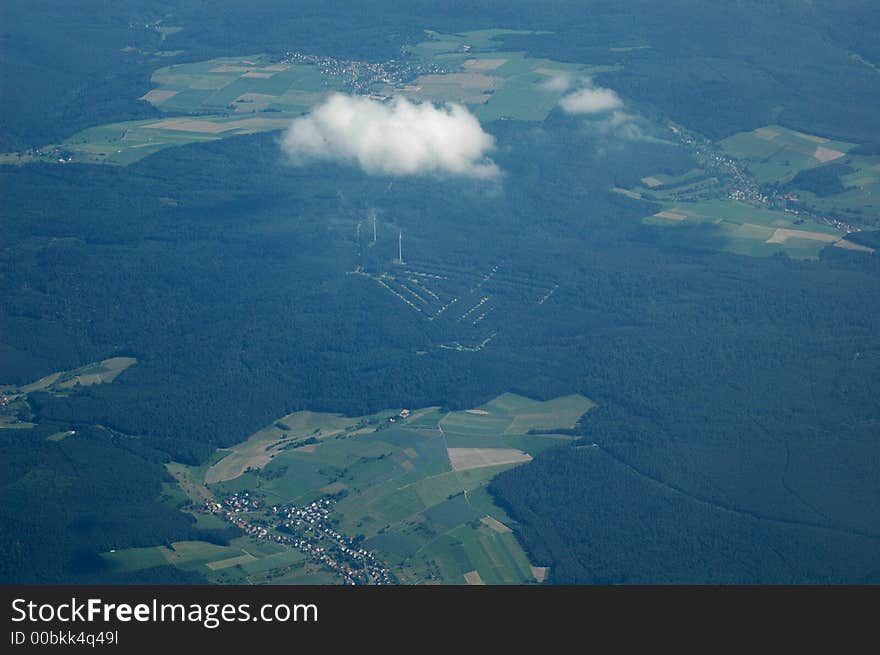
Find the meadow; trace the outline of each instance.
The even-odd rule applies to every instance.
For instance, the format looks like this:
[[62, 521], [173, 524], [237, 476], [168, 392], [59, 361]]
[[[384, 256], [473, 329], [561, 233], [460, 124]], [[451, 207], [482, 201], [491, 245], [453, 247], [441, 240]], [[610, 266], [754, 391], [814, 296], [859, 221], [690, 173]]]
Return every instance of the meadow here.
[[[50, 394], [57, 397], [65, 397], [82, 388], [112, 382], [127, 369], [137, 363], [137, 359], [132, 357], [114, 357], [69, 370], [50, 373], [33, 382], [18, 385], [14, 384], [0, 384], [0, 396], [4, 400], [0, 406], [0, 429], [28, 429], [34, 427], [34, 423], [22, 418], [32, 413], [28, 401], [30, 395], [36, 393]], [[46, 438], [51, 441], [60, 441], [77, 433], [68, 429], [52, 433]]]
[[644, 224], [669, 228], [668, 240], [752, 256], [784, 254], [797, 259], [816, 259], [827, 246], [870, 252], [870, 248], [845, 238], [850, 233], [876, 223], [876, 192], [880, 187], [880, 161], [879, 157], [849, 153], [860, 149], [854, 144], [803, 133], [777, 125], [770, 125], [752, 131], [735, 134], [719, 142], [720, 152], [729, 158], [726, 168], [717, 164], [718, 154], [701, 155], [701, 165], [679, 173], [653, 173], [640, 178], [639, 183], [629, 187], [614, 186], [611, 191], [631, 199], [656, 202], [661, 208], [643, 220]]
[[682, 238], [695, 244], [699, 243], [700, 234], [689, 230], [693, 226], [705, 225], [714, 227], [710, 238], [718, 244], [720, 249], [739, 254], [754, 256], [767, 256], [782, 252], [793, 258], [817, 258], [822, 249], [830, 245], [843, 248], [858, 247], [845, 239], [845, 232], [823, 223], [811, 220], [804, 220], [791, 213], [760, 208], [746, 202], [731, 200], [707, 200], [701, 202], [675, 204], [646, 218], [645, 223], [666, 226], [673, 230], [683, 227]]
[[734, 134], [720, 142], [725, 151], [743, 161], [759, 183], [785, 191], [792, 200], [792, 206], [802, 205], [859, 225], [876, 226], [880, 220], [880, 206], [877, 199], [880, 192], [880, 156], [855, 144], [797, 131], [777, 125], [768, 125], [752, 131]]
[[[218, 517], [198, 511], [204, 504], [244, 490], [272, 505], [306, 505], [322, 497], [335, 496], [334, 523], [342, 533], [353, 536], [390, 565], [399, 580], [406, 583], [517, 584], [536, 582], [535, 574], [514, 533], [515, 524], [486, 492], [486, 485], [500, 472], [530, 460], [534, 454], [572, 438], [554, 431], [569, 431], [594, 404], [583, 396], [571, 395], [542, 402], [508, 392], [477, 408], [452, 412], [430, 407], [409, 411], [395, 409], [358, 417], [306, 411], [287, 414], [241, 443], [219, 450], [200, 468], [174, 463], [166, 465], [177, 484], [177, 494], [189, 498], [178, 505], [197, 519], [197, 528], [209, 531], [224, 527]], [[301, 583], [305, 580], [337, 581], [299, 551], [287, 546], [242, 535], [222, 546], [206, 542], [179, 542], [148, 548], [125, 549], [101, 554], [112, 571], [123, 572], [169, 564], [187, 571], [198, 571], [212, 581], [228, 583]]]
[[843, 158], [855, 144], [830, 139], [797, 131], [777, 125], [768, 125], [749, 132], [735, 134], [722, 140], [720, 144], [728, 154], [746, 162], [752, 172], [761, 183], [778, 183], [790, 181], [799, 171], [818, 166]]
[[407, 48], [407, 52], [426, 63], [441, 66], [448, 72], [444, 74], [422, 76], [403, 89], [405, 94], [421, 99], [463, 102], [470, 105], [476, 116], [482, 121], [506, 120], [543, 121], [568, 89], [560, 83], [564, 78], [570, 85], [578, 85], [583, 78], [619, 69], [617, 65], [600, 65], [576, 64], [529, 56], [525, 52], [505, 50], [499, 38], [512, 35], [528, 35], [534, 32], [496, 29], [488, 29], [457, 34], [443, 34], [426, 29], [428, 40]]
[[[166, 148], [253, 133], [285, 129], [292, 119], [303, 114], [335, 91], [346, 91], [357, 77], [350, 62], [335, 59], [333, 64], [295, 61], [279, 56], [255, 54], [168, 65], [155, 70], [150, 78], [154, 87], [138, 98], [168, 117], [101, 124], [80, 131], [57, 143], [25, 151], [0, 153], [0, 164], [21, 164], [43, 162], [129, 165]], [[501, 44], [497, 36], [529, 33], [492, 29], [452, 35], [426, 31], [427, 41], [406, 48], [411, 61], [429, 71], [407, 82], [379, 80], [369, 88], [378, 97], [398, 95], [421, 101], [466, 103], [481, 121], [508, 120], [543, 121], [566, 91], [547, 83], [563, 77], [577, 85], [579, 79], [617, 69], [613, 66], [573, 64], [530, 57], [523, 52], [497, 51]]]

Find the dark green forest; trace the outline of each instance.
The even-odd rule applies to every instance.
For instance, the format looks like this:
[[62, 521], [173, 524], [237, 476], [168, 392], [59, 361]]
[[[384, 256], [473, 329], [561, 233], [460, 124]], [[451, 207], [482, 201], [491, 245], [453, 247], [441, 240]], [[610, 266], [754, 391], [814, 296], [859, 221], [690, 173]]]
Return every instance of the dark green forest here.
[[799, 171], [787, 185], [789, 189], [802, 189], [813, 193], [821, 197], [827, 197], [847, 190], [840, 176], [853, 172], [853, 168], [845, 164], [830, 164], [830, 165]]
[[[492, 489], [522, 521], [521, 534], [535, 559], [553, 564], [550, 583], [577, 584], [797, 584], [807, 581], [819, 584], [878, 584], [876, 534], [873, 538], [847, 530], [834, 530], [793, 521], [769, 520], [744, 511], [716, 504], [669, 487], [647, 476], [603, 449], [584, 445], [546, 452], [532, 464], [501, 475]], [[548, 510], [563, 507], [568, 509], [563, 512]]]
[[[194, 582], [198, 577], [163, 567], [125, 580], [102, 570], [97, 554], [110, 549], [230, 535], [198, 533], [174, 504], [162, 500], [168, 460], [195, 464], [291, 411], [306, 409], [361, 414], [389, 407], [473, 407], [508, 390], [543, 400], [578, 391], [599, 404], [580, 421], [577, 441], [500, 475], [491, 486], [536, 563], [550, 565], [552, 583], [877, 582], [880, 574], [880, 345], [880, 257], [829, 247], [817, 261], [737, 256], [717, 251], [724, 236], [709, 224], [666, 230], [640, 222], [660, 207], [610, 192], [611, 186], [634, 187], [645, 171], [686, 172], [695, 162], [682, 147], [645, 140], [616, 141], [557, 110], [542, 124], [501, 121], [484, 126], [499, 144], [493, 157], [505, 174], [495, 186], [432, 177], [391, 180], [335, 165], [290, 166], [281, 157], [276, 134], [253, 135], [166, 150], [127, 167], [40, 164], [0, 167], [0, 382], [18, 384], [118, 355], [139, 360], [112, 383], [28, 396], [30, 429], [0, 429], [0, 582]], [[70, 10], [55, 3], [4, 5], [2, 147], [21, 148], [60, 138], [90, 124], [142, 116], [148, 105], [129, 101], [147, 90], [153, 55], [119, 53], [135, 33], [140, 48], [184, 49], [180, 60], [286, 47], [378, 59], [393, 56], [425, 27], [449, 31], [494, 26], [556, 30], [560, 36], [507, 37], [505, 45], [564, 60], [607, 63], [610, 45], [652, 44], [652, 49], [612, 53], [626, 65], [603, 79], [648, 116], [670, 118], [715, 138], [773, 122], [853, 141], [876, 140], [877, 73], [848, 57], [849, 51], [880, 61], [871, 30], [877, 19], [867, 3], [737, 3], [709, 9], [705, 3], [671, 2], [663, 15], [652, 3], [561, 2], [552, 10], [534, 3], [390, 3], [386, 11], [304, 4], [301, 15], [275, 20], [278, 2], [244, 15], [230, 3], [176, 3], [123, 2], [109, 12], [82, 1], [77, 24], [62, 25]], [[485, 350], [456, 352], [437, 345], [461, 338], [455, 327], [427, 321], [376, 284], [348, 273], [358, 264], [354, 225], [377, 207], [384, 225], [372, 264], [392, 260], [397, 229], [406, 230], [408, 261], [471, 276], [497, 266], [514, 278], [560, 285], [542, 306], [512, 286], [500, 292], [504, 310], [487, 319], [497, 334]], [[159, 19], [171, 12], [186, 28], [160, 43], [156, 30], [127, 28]], [[93, 49], [63, 46], [94, 28]], [[877, 247], [878, 233], [860, 233], [851, 240]], [[47, 435], [76, 428], [77, 437], [48, 442]], [[35, 80], [30, 100], [20, 80]], [[816, 66], [792, 66], [808, 57]]]

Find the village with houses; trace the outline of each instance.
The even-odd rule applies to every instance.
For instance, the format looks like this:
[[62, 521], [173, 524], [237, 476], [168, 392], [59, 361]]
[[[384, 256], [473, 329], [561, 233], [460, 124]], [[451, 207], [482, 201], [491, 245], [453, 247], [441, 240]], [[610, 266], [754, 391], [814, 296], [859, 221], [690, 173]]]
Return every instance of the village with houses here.
[[345, 585], [381, 585], [394, 584], [396, 580], [390, 570], [370, 551], [359, 547], [354, 539], [342, 534], [333, 527], [332, 518], [333, 499], [329, 497], [321, 498], [303, 506], [287, 505], [265, 505], [256, 494], [249, 491], [241, 491], [228, 496], [220, 502], [207, 500], [203, 511], [219, 517], [233, 525], [254, 539], [271, 541], [298, 549], [312, 561], [340, 576]]

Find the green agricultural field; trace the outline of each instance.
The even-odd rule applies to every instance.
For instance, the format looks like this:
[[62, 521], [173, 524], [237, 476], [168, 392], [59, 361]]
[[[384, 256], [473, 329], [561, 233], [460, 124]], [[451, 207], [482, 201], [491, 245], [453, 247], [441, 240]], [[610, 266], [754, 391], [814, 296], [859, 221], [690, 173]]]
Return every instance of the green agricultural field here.
[[434, 32], [426, 30], [429, 40], [408, 48], [408, 52], [428, 64], [440, 65], [446, 70], [446, 74], [422, 76], [401, 91], [414, 98], [432, 100], [462, 102], [470, 106], [480, 120], [489, 121], [504, 119], [543, 121], [567, 90], [564, 85], [555, 86], [550, 82], [566, 79], [573, 88], [583, 79], [603, 72], [617, 70], [617, 66], [594, 66], [559, 62], [529, 57], [524, 53], [498, 50], [501, 42], [492, 39], [507, 34], [524, 33], [510, 30], [485, 30], [453, 35]]
[[300, 107], [297, 111], [266, 113], [256, 117], [238, 114], [209, 114], [186, 118], [168, 118], [110, 124], [88, 129], [78, 133], [54, 147], [64, 156], [76, 162], [128, 165], [165, 148], [200, 142], [212, 141], [238, 135], [284, 129], [294, 117], [304, 112]]
[[[0, 410], [0, 429], [24, 429], [34, 427], [33, 423], [19, 420], [19, 411], [29, 413], [28, 402], [28, 395], [33, 392], [42, 391], [58, 396], [68, 396], [74, 389], [98, 384], [111, 383], [127, 369], [138, 362], [134, 357], [114, 357], [71, 370], [54, 372], [26, 385], [0, 384], [0, 393], [6, 399]], [[62, 430], [46, 437], [50, 441], [60, 441], [76, 434], [75, 430]]]
[[739, 133], [721, 141], [721, 145], [728, 154], [747, 163], [749, 169], [760, 183], [776, 183], [787, 182], [800, 171], [844, 158], [846, 154], [855, 144], [837, 141], [799, 132], [777, 125], [769, 125], [750, 132]]
[[[169, 147], [215, 140], [248, 133], [280, 130], [333, 92], [347, 90], [357, 76], [351, 66], [357, 62], [337, 61], [334, 66], [275, 59], [261, 53], [164, 66], [150, 76], [155, 87], [139, 98], [157, 108], [166, 118], [105, 124], [82, 130], [62, 142], [25, 152], [0, 153], [0, 164], [24, 164], [36, 161], [67, 163], [71, 162], [128, 165]], [[502, 42], [494, 39], [507, 34], [530, 33], [496, 29], [450, 35], [426, 31], [426, 41], [407, 48], [413, 62], [424, 70], [424, 74], [404, 82], [383, 77], [369, 83], [369, 91], [380, 96], [399, 95], [422, 101], [464, 103], [483, 121], [505, 119], [543, 121], [565, 93], [581, 84], [583, 79], [618, 67], [566, 63], [531, 57], [522, 52], [499, 51]]]
[[632, 188], [611, 188], [613, 192], [635, 199], [650, 200], [661, 204], [662, 210], [645, 219], [646, 223], [670, 228], [670, 239], [680, 235], [683, 243], [754, 256], [764, 256], [783, 253], [795, 258], [816, 258], [821, 250], [829, 245], [856, 250], [871, 250], [845, 240], [844, 225], [806, 217], [818, 215], [868, 226], [876, 225], [880, 219], [880, 157], [850, 154], [855, 145], [772, 125], [728, 137], [720, 143], [727, 154], [742, 161], [758, 183], [767, 186], [767, 193], [788, 203], [786, 210], [771, 210], [732, 199], [725, 183], [697, 167], [676, 176], [655, 173], [644, 177]]
[[228, 57], [193, 63], [171, 65], [156, 71], [151, 78], [156, 87], [143, 97], [162, 111], [193, 114], [205, 114], [230, 110], [238, 112], [260, 111], [249, 95], [270, 96], [273, 110], [282, 111], [301, 108], [302, 102], [291, 103], [289, 94], [313, 93], [317, 99], [331, 91], [341, 89], [343, 85], [341, 77], [324, 74], [316, 65], [274, 61], [262, 54], [240, 57]]
[[702, 168], [695, 168], [678, 175], [672, 175], [657, 173], [643, 177], [639, 185], [631, 189], [612, 188], [612, 191], [637, 199], [651, 199], [665, 203], [671, 203], [683, 201], [697, 201], [727, 196], [727, 192], [719, 179], [709, 175]]
[[[880, 203], [877, 198], [880, 193], [880, 157], [852, 154], [855, 144], [803, 133], [775, 125], [770, 125], [748, 132], [738, 133], [722, 141], [721, 145], [728, 154], [743, 161], [759, 183], [781, 185], [799, 203], [821, 212], [826, 212], [856, 222], [875, 226], [880, 219]], [[805, 171], [815, 180], [825, 178], [823, 188], [814, 188], [803, 180]], [[841, 174], [832, 171], [841, 168]]]
[[[271, 542], [258, 540], [248, 537], [237, 537], [224, 546], [202, 541], [183, 541], [164, 546], [125, 549], [103, 553], [102, 557], [111, 571], [122, 572], [171, 565], [187, 570], [198, 571], [214, 581], [222, 577], [227, 582], [244, 582], [247, 575], [284, 569], [304, 561], [306, 557], [298, 551]], [[212, 523], [202, 521], [205, 528]]]
[[126, 357], [115, 357], [81, 367], [72, 370], [53, 373], [34, 382], [16, 388], [12, 385], [1, 385], [7, 395], [18, 393], [26, 394], [36, 391], [45, 391], [61, 393], [65, 390], [78, 386], [87, 386], [113, 382], [124, 370], [137, 363], [136, 358]]
[[512, 417], [505, 415], [494, 415], [490, 414], [480, 415], [463, 412], [455, 412], [447, 415], [439, 424], [445, 432], [456, 435], [475, 436], [500, 436], [512, 425]]
[[[536, 453], [569, 437], [552, 431], [571, 428], [594, 404], [584, 396], [573, 395], [542, 402], [511, 394], [505, 394], [471, 411], [440, 412], [435, 406], [411, 411], [389, 410], [368, 416], [353, 417], [302, 411], [281, 418], [238, 445], [219, 450], [209, 462], [199, 468], [173, 463], [166, 466], [179, 485], [175, 494], [166, 490], [169, 502], [189, 504], [198, 529], [219, 530], [227, 524], [216, 514], [205, 514], [202, 507], [245, 489], [269, 512], [271, 507], [290, 505], [302, 507], [329, 494], [337, 495], [332, 521], [338, 531], [361, 539], [404, 583], [464, 583], [464, 575], [492, 584], [535, 582], [530, 565], [513, 531], [516, 526], [485, 490], [489, 482], [499, 473], [530, 459]], [[242, 536], [221, 547], [203, 542], [184, 542], [171, 548], [131, 549], [103, 555], [112, 568], [129, 570], [167, 563], [204, 573], [212, 581], [222, 583], [292, 583], [327, 574], [300, 550], [265, 539]]]
[[145, 548], [132, 548], [104, 553], [102, 557], [112, 571], [125, 572], [160, 566], [167, 566], [169, 562], [163, 554], [163, 547], [147, 547]]
[[[283, 453], [293, 452], [294, 447], [310, 439], [325, 439], [366, 426], [379, 420], [376, 416], [359, 417], [353, 424], [352, 419], [340, 415], [302, 411], [285, 416], [269, 426], [253, 434], [244, 442], [224, 451], [224, 456], [211, 466], [206, 473], [205, 482], [209, 484], [234, 479], [250, 468], [261, 468], [274, 458]], [[331, 458], [332, 448], [322, 451], [321, 462]], [[342, 455], [338, 458], [338, 463], [344, 463], [346, 455]]]
[[325, 74], [315, 65], [273, 61], [263, 54], [242, 57], [227, 57], [192, 63], [172, 65], [158, 69], [151, 78], [156, 87], [140, 98], [172, 117], [107, 124], [86, 129], [61, 142], [27, 153], [7, 153], [0, 155], [0, 163], [20, 164], [35, 161], [77, 162], [128, 165], [166, 148], [251, 133], [284, 129], [294, 117], [301, 115], [331, 92], [343, 88], [343, 77]]
[[808, 219], [801, 219], [793, 213], [759, 208], [744, 202], [729, 200], [711, 200], [702, 202], [675, 204], [645, 219], [646, 223], [668, 227], [673, 237], [678, 229], [683, 242], [715, 248], [752, 256], [765, 256], [777, 253], [785, 253], [794, 258], [816, 258], [821, 250], [830, 245], [845, 247], [851, 244], [844, 239], [845, 233], [829, 225]]
[[842, 166], [846, 172], [838, 176], [841, 189], [838, 193], [817, 193], [818, 189], [808, 189], [798, 183], [800, 178], [794, 178], [788, 185], [791, 193], [797, 198], [797, 202], [823, 212], [843, 217], [847, 220], [874, 228], [880, 225], [880, 156], [848, 155], [834, 163]]

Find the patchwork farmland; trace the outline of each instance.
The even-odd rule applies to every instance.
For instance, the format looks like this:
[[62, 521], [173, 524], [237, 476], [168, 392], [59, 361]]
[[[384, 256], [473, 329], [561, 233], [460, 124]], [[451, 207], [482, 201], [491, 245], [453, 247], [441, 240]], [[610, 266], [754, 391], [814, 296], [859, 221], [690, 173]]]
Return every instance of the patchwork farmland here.
[[611, 191], [633, 199], [657, 202], [662, 208], [644, 219], [645, 224], [670, 228], [665, 237], [681, 244], [712, 248], [752, 256], [762, 256], [784, 253], [795, 258], [817, 258], [822, 249], [829, 246], [867, 252], [873, 249], [845, 237], [880, 220], [876, 199], [880, 186], [880, 157], [849, 153], [857, 149], [855, 144], [836, 141], [774, 125], [734, 135], [716, 144], [696, 138], [678, 125], [670, 128], [694, 154], [700, 166], [676, 175], [657, 173], [646, 175], [632, 188], [613, 187]]
[[107, 552], [103, 556], [113, 569], [129, 571], [168, 562], [185, 570], [199, 570], [212, 581], [227, 583], [380, 583], [515, 584], [539, 582], [539, 577], [516, 538], [516, 525], [486, 492], [487, 483], [499, 472], [528, 461], [540, 451], [573, 438], [556, 431], [570, 429], [594, 404], [582, 396], [574, 395], [542, 402], [507, 393], [476, 409], [450, 412], [433, 406], [416, 410], [394, 409], [367, 416], [354, 417], [302, 411], [281, 418], [236, 446], [220, 450], [201, 468], [169, 463], [183, 511], [189, 512], [203, 529], [222, 529], [232, 523], [245, 533], [221, 547], [207, 542], [181, 542], [163, 546]]
[[139, 97], [169, 118], [105, 124], [86, 129], [61, 142], [22, 152], [0, 154], [0, 164], [24, 164], [36, 161], [128, 165], [166, 148], [253, 133], [280, 130], [335, 91], [368, 94], [378, 99], [398, 95], [420, 101], [455, 102], [468, 105], [482, 121], [505, 119], [543, 121], [565, 91], [551, 88], [546, 82], [561, 76], [576, 79], [616, 68], [612, 66], [584, 66], [528, 57], [522, 52], [497, 52], [500, 42], [492, 39], [513, 32], [505, 30], [485, 30], [449, 36], [426, 30], [426, 41], [409, 48], [406, 60], [376, 63], [315, 56], [297, 52], [274, 56], [259, 54], [217, 58], [205, 61], [165, 66], [155, 71], [150, 80], [157, 86]]

